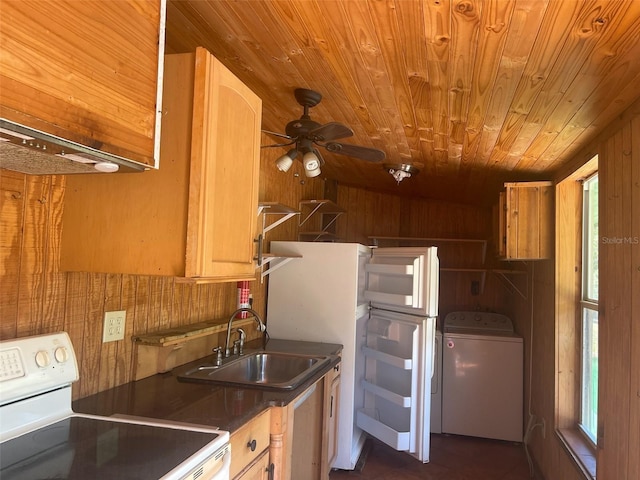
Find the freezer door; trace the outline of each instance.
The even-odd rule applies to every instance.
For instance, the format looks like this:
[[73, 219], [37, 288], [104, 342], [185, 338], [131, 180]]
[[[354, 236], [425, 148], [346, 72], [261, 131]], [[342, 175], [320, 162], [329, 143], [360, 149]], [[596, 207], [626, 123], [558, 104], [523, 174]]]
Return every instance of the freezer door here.
[[433, 359], [433, 350], [435, 319], [422, 318], [374, 309], [367, 324], [366, 346], [362, 347], [365, 361], [365, 375], [361, 383], [364, 390], [364, 408], [358, 410], [356, 417], [357, 426], [397, 450], [409, 452], [423, 462], [427, 462], [429, 458], [431, 363]]
[[438, 309], [439, 279], [439, 264], [436, 247], [422, 248], [405, 248], [384, 248], [374, 249], [373, 254], [369, 262], [365, 267], [366, 284], [365, 291], [365, 298], [370, 301], [373, 307], [423, 316], [436, 316]]

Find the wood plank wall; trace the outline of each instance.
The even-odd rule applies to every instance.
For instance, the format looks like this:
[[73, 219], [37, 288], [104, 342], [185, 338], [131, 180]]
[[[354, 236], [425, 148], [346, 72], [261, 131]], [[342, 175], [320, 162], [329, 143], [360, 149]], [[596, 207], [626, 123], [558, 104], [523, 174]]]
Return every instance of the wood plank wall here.
[[[79, 358], [80, 381], [73, 385], [73, 398], [77, 399], [130, 381], [132, 377], [133, 345], [129, 339], [133, 335], [219, 318], [226, 319], [236, 306], [236, 283], [195, 285], [181, 283], [172, 277], [94, 274], [59, 272], [58, 259], [60, 247], [65, 178], [61, 176], [31, 176], [0, 170], [0, 340], [64, 330], [69, 333]], [[261, 167], [260, 201], [276, 201], [296, 208], [300, 199], [322, 198], [325, 183], [319, 179], [305, 179], [303, 184], [293, 173], [283, 174], [274, 167], [274, 159], [283, 153], [275, 149], [264, 151]], [[104, 311], [127, 310], [125, 340], [102, 344], [102, 328]], [[291, 220], [268, 233], [267, 240], [296, 238], [298, 221]], [[250, 285], [257, 311], [264, 314], [266, 285], [257, 280]], [[292, 170], [302, 171], [297, 164]]]
[[599, 359], [599, 405], [598, 436], [603, 440], [598, 452], [597, 478], [601, 479], [640, 478], [640, 461], [638, 453], [640, 449], [640, 111], [600, 145], [600, 175], [599, 235], [601, 240], [599, 250]]
[[[600, 301], [599, 318], [600, 331], [599, 346], [599, 428], [602, 438], [597, 454], [597, 480], [640, 479], [640, 339], [640, 240], [640, 198], [640, 99], [619, 118], [611, 124], [564, 169], [556, 175], [556, 182], [565, 179], [589, 161], [597, 153], [599, 158], [600, 198], [599, 297]], [[532, 380], [532, 413], [546, 419], [547, 427], [545, 439], [537, 429], [531, 439], [530, 450], [536, 464], [547, 479], [579, 480], [584, 478], [550, 427], [567, 427], [568, 420], [562, 415], [556, 417], [556, 405], [559, 389], [563, 388], [565, 375], [572, 375], [570, 363], [559, 364], [558, 355], [567, 356], [565, 337], [575, 325], [574, 314], [556, 316], [555, 304], [572, 300], [555, 296], [563, 293], [564, 286], [575, 282], [574, 276], [566, 274], [558, 276], [551, 262], [537, 262], [529, 267], [529, 275], [534, 274], [534, 295], [516, 303], [516, 315], [524, 318], [533, 311], [532, 353], [534, 358]], [[560, 189], [556, 200], [578, 203], [575, 192]], [[563, 218], [556, 218], [557, 235], [576, 235], [562, 229]], [[566, 394], [560, 397], [565, 406], [578, 400]], [[579, 359], [574, 359], [574, 369]]]

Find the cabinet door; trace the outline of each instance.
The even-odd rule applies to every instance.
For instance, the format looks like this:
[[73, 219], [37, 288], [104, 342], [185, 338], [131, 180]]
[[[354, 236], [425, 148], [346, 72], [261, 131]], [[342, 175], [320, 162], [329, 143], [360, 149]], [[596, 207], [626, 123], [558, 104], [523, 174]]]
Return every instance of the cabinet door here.
[[326, 475], [321, 478], [325, 478], [329, 473], [334, 463], [338, 453], [338, 421], [340, 381], [340, 369], [341, 363], [335, 366], [332, 374], [327, 374], [325, 381], [326, 382], [325, 403], [324, 433], [325, 437], [324, 443], [326, 443], [324, 460], [326, 463]]
[[256, 248], [254, 242], [257, 227], [258, 191], [260, 158], [261, 99], [256, 95], [206, 50], [198, 48], [196, 52], [191, 158], [186, 276], [227, 278], [231, 280], [255, 278], [254, 254]]
[[496, 228], [496, 235], [497, 239], [496, 244], [497, 253], [499, 257], [506, 257], [506, 244], [507, 240], [506, 235], [506, 193], [500, 191], [496, 214], [497, 227]]
[[0, 41], [2, 52], [0, 58], [0, 116], [14, 122], [154, 167], [158, 151], [157, 127], [159, 120], [156, 110], [159, 82], [164, 46], [164, 0], [147, 1], [143, 0], [99, 1], [58, 0], [33, 2], [15, 1], [0, 1]]
[[551, 182], [517, 182], [506, 184], [505, 203], [505, 230], [506, 240], [504, 254], [505, 259], [519, 259], [523, 260], [551, 258], [553, 254], [553, 237], [552, 233], [553, 211], [553, 187]]
[[233, 480], [271, 480], [269, 476], [269, 453], [266, 449], [262, 454], [250, 467], [241, 474]]

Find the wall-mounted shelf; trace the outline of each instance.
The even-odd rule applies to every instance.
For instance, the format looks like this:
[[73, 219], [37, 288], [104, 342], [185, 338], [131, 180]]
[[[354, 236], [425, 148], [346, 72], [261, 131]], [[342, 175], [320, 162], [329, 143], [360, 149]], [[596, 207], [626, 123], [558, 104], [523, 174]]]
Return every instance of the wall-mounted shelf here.
[[[259, 202], [258, 215], [262, 215], [262, 233], [264, 234], [289, 219], [296, 215], [300, 215], [300, 211], [294, 209], [285, 205], [274, 202]], [[280, 218], [269, 221], [272, 216], [280, 216]]]
[[[262, 249], [262, 239], [264, 234], [288, 220], [296, 215], [300, 215], [300, 211], [294, 209], [285, 205], [274, 202], [260, 202], [258, 208], [258, 216], [262, 216], [262, 237], [259, 242], [258, 248]], [[295, 258], [302, 258], [299, 256], [285, 256], [274, 255], [267, 253], [262, 253], [256, 258], [257, 266], [260, 270], [261, 282], [269, 274]], [[270, 266], [266, 270], [265, 266]]]
[[301, 217], [299, 227], [303, 227], [313, 216], [320, 215], [320, 229], [309, 231], [299, 230], [299, 241], [338, 241], [339, 239], [330, 229], [335, 223], [337, 219], [341, 214], [347, 211], [340, 207], [330, 200], [307, 200], [299, 202], [299, 208], [301, 213]]

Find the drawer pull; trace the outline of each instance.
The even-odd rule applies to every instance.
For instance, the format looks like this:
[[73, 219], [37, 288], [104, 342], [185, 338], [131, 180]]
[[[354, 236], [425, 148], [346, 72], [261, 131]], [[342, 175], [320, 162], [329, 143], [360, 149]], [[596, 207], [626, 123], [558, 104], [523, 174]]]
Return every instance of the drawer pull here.
[[250, 449], [253, 453], [256, 449], [257, 444], [255, 439], [253, 439], [253, 440], [247, 443], [247, 447], [250, 448]]

